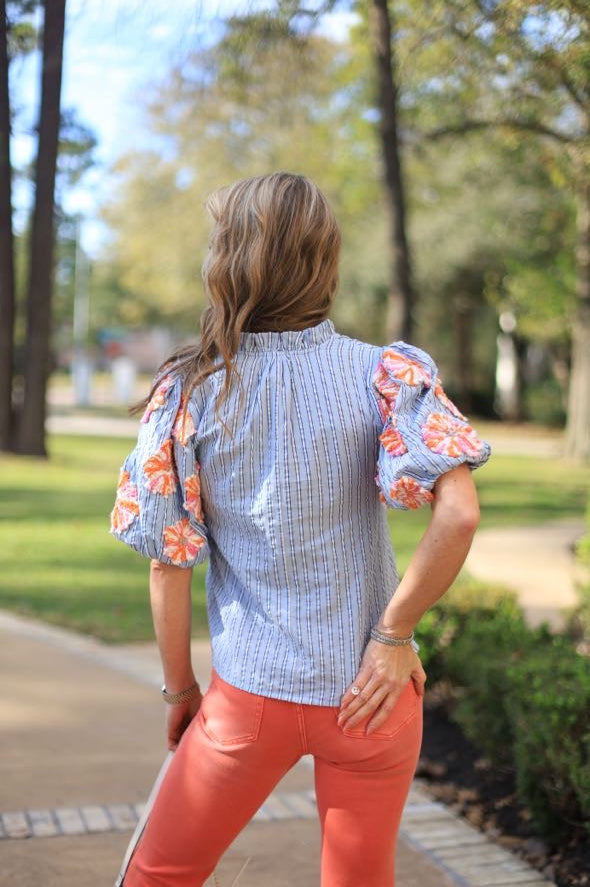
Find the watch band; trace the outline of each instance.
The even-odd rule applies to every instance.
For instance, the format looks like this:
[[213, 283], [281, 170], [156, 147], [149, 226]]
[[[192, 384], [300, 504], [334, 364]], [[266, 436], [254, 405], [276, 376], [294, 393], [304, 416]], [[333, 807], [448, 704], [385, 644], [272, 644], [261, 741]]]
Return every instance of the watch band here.
[[189, 687], [176, 693], [169, 693], [166, 689], [165, 685], [162, 685], [161, 692], [163, 699], [170, 704], [179, 704], [189, 699], [194, 695], [195, 691], [199, 689], [199, 684], [196, 682]]

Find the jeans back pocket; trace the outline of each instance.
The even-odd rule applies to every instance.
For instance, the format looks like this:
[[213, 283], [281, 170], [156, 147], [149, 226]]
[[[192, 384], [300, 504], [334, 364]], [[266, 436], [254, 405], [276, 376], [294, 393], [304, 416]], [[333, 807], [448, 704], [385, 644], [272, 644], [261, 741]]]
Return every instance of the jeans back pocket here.
[[392, 739], [417, 713], [420, 698], [414, 685], [414, 681], [410, 678], [397, 700], [395, 707], [389, 714], [385, 722], [367, 736], [366, 729], [368, 723], [375, 715], [374, 711], [360, 722], [351, 728], [344, 727], [342, 731], [345, 736], [369, 739], [375, 738]]
[[199, 713], [202, 728], [211, 740], [221, 745], [246, 744], [257, 740], [260, 729], [265, 700], [263, 696], [251, 693], [228, 683], [212, 670], [211, 681], [202, 701]]

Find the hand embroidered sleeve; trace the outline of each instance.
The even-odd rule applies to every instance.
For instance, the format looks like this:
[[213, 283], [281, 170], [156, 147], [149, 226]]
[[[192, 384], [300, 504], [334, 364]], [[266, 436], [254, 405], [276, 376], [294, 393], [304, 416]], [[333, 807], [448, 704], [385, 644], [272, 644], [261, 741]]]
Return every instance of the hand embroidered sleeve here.
[[111, 534], [144, 556], [167, 563], [189, 568], [205, 561], [209, 555], [208, 534], [202, 507], [199, 467], [196, 457], [196, 426], [190, 403], [186, 413], [181, 379], [170, 374], [163, 378], [151, 399], [142, 417], [136, 447], [127, 457], [120, 471], [115, 503], [111, 515]]
[[415, 509], [433, 500], [432, 488], [439, 476], [465, 462], [472, 470], [484, 464], [492, 452], [488, 442], [479, 438], [467, 419], [445, 393], [435, 364], [428, 353], [399, 340], [384, 348], [377, 362], [372, 381], [383, 425], [379, 440], [376, 481], [381, 501], [390, 507], [398, 509]]

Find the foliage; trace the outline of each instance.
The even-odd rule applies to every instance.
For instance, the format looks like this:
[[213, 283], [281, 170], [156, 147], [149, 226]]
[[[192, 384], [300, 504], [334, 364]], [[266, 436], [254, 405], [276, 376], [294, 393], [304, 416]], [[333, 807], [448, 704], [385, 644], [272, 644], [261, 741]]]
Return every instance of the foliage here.
[[25, 55], [33, 51], [36, 45], [37, 35], [33, 20], [35, 12], [39, 4], [39, 0], [8, 0], [6, 6], [8, 29], [8, 53], [10, 62], [18, 56]]
[[522, 613], [514, 602], [503, 602], [495, 609], [475, 607], [469, 612], [460, 630], [456, 632], [446, 651], [445, 660], [445, 674], [451, 682], [464, 689], [453, 711], [453, 716], [463, 727], [467, 736], [487, 755], [502, 764], [510, 763], [512, 757], [513, 729], [504, 704], [510, 691], [509, 666], [528, 658], [533, 641], [533, 635], [526, 627]]
[[565, 419], [565, 410], [563, 402], [563, 391], [555, 379], [546, 379], [538, 384], [530, 384], [525, 392], [526, 414], [534, 421], [547, 426], [563, 427]]
[[573, 608], [570, 616], [569, 625], [571, 632], [580, 636], [585, 643], [590, 644], [590, 494], [586, 510], [586, 532], [578, 541], [576, 548], [576, 554], [579, 567], [578, 598], [577, 606]]
[[[497, 732], [505, 733], [506, 724], [497, 707], [480, 717], [483, 701], [502, 698], [501, 688], [503, 683], [506, 658], [519, 649], [526, 630], [514, 593], [504, 588], [463, 580], [455, 584], [433, 608], [427, 612], [417, 627], [417, 636], [423, 647], [421, 658], [431, 686], [444, 679], [461, 686], [465, 680], [464, 669], [469, 668], [470, 693], [459, 702], [464, 724], [468, 723], [467, 734], [476, 741], [483, 737], [484, 748], [490, 730], [490, 741], [494, 742]], [[485, 663], [485, 668], [476, 676], [472, 670], [472, 654], [477, 651], [476, 666]], [[499, 634], [503, 636], [501, 642], [497, 643]]]
[[209, 223], [202, 208], [210, 191], [237, 178], [282, 168], [309, 174], [326, 191], [335, 207], [344, 232], [343, 280], [350, 273], [350, 299], [342, 307], [341, 326], [350, 330], [364, 326], [369, 315], [376, 331], [379, 321], [380, 285], [385, 274], [381, 211], [372, 129], [355, 100], [360, 70], [349, 46], [314, 35], [302, 39], [267, 13], [229, 19], [219, 42], [207, 50], [190, 54], [173, 68], [166, 83], [153, 86], [146, 110], [148, 131], [154, 148], [123, 157], [115, 168], [118, 178], [117, 199], [105, 208], [105, 218], [116, 233], [109, 263], [118, 278], [120, 291], [130, 294], [120, 305], [121, 320], [136, 323], [158, 317], [181, 330], [194, 328], [204, 299], [197, 286], [208, 237]]
[[517, 791], [529, 806], [537, 823], [545, 833], [558, 838], [566, 823], [586, 826], [590, 832], [590, 659], [577, 653], [567, 638], [558, 636], [553, 638], [538, 638], [528, 655], [517, 664], [509, 664], [507, 671], [506, 713], [513, 733], [512, 756], [517, 776]]
[[466, 595], [459, 586], [446, 595], [420, 622], [416, 634], [423, 647], [420, 653], [431, 686], [441, 680], [455, 687], [450, 716], [460, 724], [466, 735], [495, 765], [515, 769], [518, 798], [528, 806], [539, 831], [553, 841], [559, 840], [567, 825], [589, 823], [590, 798], [590, 660], [576, 651], [569, 637], [552, 634], [546, 624], [534, 629], [528, 628], [513, 595], [498, 590], [490, 595], [484, 587], [474, 595], [469, 586]]
[[[202, 208], [209, 190], [238, 177], [281, 167], [303, 172], [316, 179], [334, 203], [344, 234], [340, 290], [333, 317], [343, 332], [381, 342], [389, 290], [388, 238], [384, 203], [379, 189], [380, 161], [375, 130], [374, 79], [364, 4], [356, 4], [361, 16], [348, 41], [334, 42], [309, 29], [314, 15], [304, 15], [297, 3], [280, 3], [274, 11], [229, 18], [214, 46], [179, 60], [164, 83], [153, 83], [142, 95], [149, 148], [122, 157], [116, 168], [116, 197], [103, 211], [115, 237], [95, 274], [97, 314], [130, 325], [163, 322], [183, 331], [195, 330], [205, 300], [197, 282], [209, 227]], [[410, 243], [419, 298], [416, 310], [416, 342], [439, 353], [447, 388], [468, 411], [471, 402], [491, 415], [498, 312], [510, 308], [518, 318], [519, 332], [545, 348], [544, 381], [556, 365], [565, 366], [574, 300], [574, 211], [567, 157], [535, 136], [523, 141], [509, 129], [467, 130], [442, 139], [439, 132], [458, 126], [472, 113], [522, 110], [511, 97], [519, 82], [495, 71], [505, 63], [497, 55], [512, 45], [498, 30], [486, 29], [476, 4], [413, 1], [395, 8], [397, 76]], [[552, 94], [556, 82], [549, 80], [549, 113], [557, 117], [567, 106], [566, 96]], [[535, 65], [521, 63], [525, 89], [540, 89]], [[543, 399], [534, 395], [528, 402], [542, 420]], [[551, 413], [556, 422], [561, 414], [557, 407]]]

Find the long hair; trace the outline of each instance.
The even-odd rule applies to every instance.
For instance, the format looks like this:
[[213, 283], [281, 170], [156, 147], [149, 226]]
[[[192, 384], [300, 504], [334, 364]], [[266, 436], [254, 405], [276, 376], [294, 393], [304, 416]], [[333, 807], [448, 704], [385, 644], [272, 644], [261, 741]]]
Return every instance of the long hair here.
[[235, 375], [242, 386], [233, 361], [239, 346], [241, 332], [298, 330], [318, 324], [328, 316], [338, 285], [338, 267], [341, 239], [340, 231], [328, 201], [318, 187], [304, 176], [282, 171], [238, 181], [211, 194], [205, 206], [213, 221], [208, 251], [202, 267], [202, 275], [209, 302], [200, 319], [200, 341], [177, 349], [159, 368], [149, 394], [129, 410], [134, 413], [144, 409], [165, 375], [172, 370], [181, 374], [185, 411], [192, 391], [211, 374], [225, 367], [225, 379], [215, 405], [215, 415], [219, 420], [219, 408], [227, 396]]

